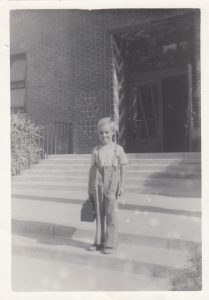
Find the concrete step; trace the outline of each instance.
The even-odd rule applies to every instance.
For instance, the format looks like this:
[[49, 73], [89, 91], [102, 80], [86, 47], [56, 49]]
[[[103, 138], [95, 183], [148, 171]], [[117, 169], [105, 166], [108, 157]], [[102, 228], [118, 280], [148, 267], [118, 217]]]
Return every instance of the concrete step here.
[[[192, 178], [194, 179], [186, 179], [182, 180], [177, 178], [173, 179], [167, 178], [150, 178], [146, 179], [139, 179], [137, 183], [130, 183], [126, 184], [126, 192], [140, 193], [173, 195], [190, 196], [199, 197], [201, 194], [201, 181], [198, 179]], [[57, 190], [59, 189], [69, 191], [76, 191], [74, 190], [83, 191], [87, 191], [87, 183], [77, 182], [62, 182], [64, 181], [58, 182], [51, 181], [45, 182], [22, 182], [17, 180], [12, 183], [12, 188], [21, 189], [30, 189], [53, 190]]]
[[[73, 175], [64, 175], [60, 174], [58, 175], [52, 174], [48, 175], [38, 174], [22, 174], [24, 175], [13, 177], [11, 182], [16, 183], [39, 183], [43, 184], [46, 183], [54, 183], [52, 182], [67, 184], [70, 182], [78, 182], [87, 184], [88, 182], [88, 175], [82, 175], [76, 176], [72, 174]], [[139, 172], [138, 176], [131, 176], [130, 174], [126, 174], [126, 186], [140, 183], [143, 184], [150, 180], [155, 180], [158, 182], [167, 184], [169, 180], [169, 178], [176, 178], [177, 181], [187, 178], [189, 175], [184, 174], [185, 177], [183, 177], [183, 173], [179, 179], [175, 176], [170, 177], [166, 176], [162, 176], [159, 174], [158, 176], [154, 175], [150, 176], [150, 174], [146, 175], [140, 174]], [[195, 177], [188, 177], [190, 178], [194, 178]]]
[[[156, 172], [152, 170], [145, 169], [141, 170], [142, 169], [138, 170], [133, 170], [135, 171], [126, 170], [126, 175], [127, 178], [132, 177], [145, 177], [152, 176], [177, 178], [175, 177], [182, 178], [192, 178], [196, 177], [200, 178], [201, 174], [200, 170], [186, 170], [188, 169], [180, 170], [176, 169], [162, 170], [158, 172]], [[79, 170], [61, 170], [53, 169], [55, 170], [41, 169], [27, 169], [29, 170], [24, 170], [18, 178], [19, 178], [24, 175], [32, 175], [43, 176], [47, 177], [53, 175], [58, 177], [61, 176], [72, 176], [76, 178], [79, 177], [87, 177], [89, 172], [89, 169], [77, 171]], [[13, 176], [12, 178], [17, 178], [17, 176]]]
[[[129, 158], [128, 160], [128, 164], [133, 165], [137, 164], [141, 165], [146, 164], [156, 164], [156, 163], [161, 165], [178, 164], [184, 163], [185, 164], [199, 164], [201, 163], [200, 159], [196, 158], [195, 159], [187, 158], [183, 159], [177, 158], [155, 158], [157, 159], [151, 158]], [[70, 157], [68, 158], [64, 158], [60, 157], [58, 158], [50, 158], [40, 161], [42, 162], [52, 164], [85, 164], [90, 165], [90, 161], [92, 160], [85, 158], [75, 158], [75, 159]]]
[[[102, 268], [101, 270], [86, 263], [84, 264], [77, 264], [64, 261], [50, 260], [46, 258], [39, 258], [37, 257], [16, 255], [12, 254], [12, 290], [16, 292], [23, 292], [64, 291], [110, 291], [166, 291], [170, 290], [169, 280], [166, 278], [156, 278], [148, 276], [135, 274], [123, 271], [123, 272], [113, 269]], [[85, 278], [85, 280], [81, 280], [81, 278]]]
[[[201, 212], [201, 199], [193, 197], [169, 197], [162, 195], [152, 195], [136, 194], [132, 193], [130, 194], [126, 192], [123, 197], [119, 198], [119, 209], [133, 210], [138, 211], [146, 211], [159, 212], [159, 211], [167, 213], [183, 215], [192, 215], [196, 216], [200, 216]], [[26, 199], [41, 201], [60, 202], [78, 204], [82, 205], [87, 197], [87, 191], [70, 191], [70, 192], [61, 190], [53, 191], [50, 190], [48, 191], [34, 189], [27, 189], [25, 190], [12, 188], [12, 197], [15, 198], [28, 200]]]
[[[165, 158], [170, 159], [168, 158], [174, 159], [172, 158], [181, 159], [196, 159], [201, 160], [201, 153], [199, 152], [179, 152], [175, 153], [171, 152], [164, 152], [160, 153], [126, 153], [128, 159], [143, 158], [151, 158], [155, 159], [160, 158]], [[66, 159], [90, 159], [91, 155], [92, 154], [58, 154], [54, 155], [49, 155], [48, 158], [51, 159], [61, 159], [59, 158]]]
[[[40, 239], [46, 235], [55, 238], [69, 238], [73, 233], [73, 238], [84, 241], [89, 244], [93, 243], [95, 234], [95, 228], [94, 229], [77, 228], [73, 226], [66, 226], [57, 224], [36, 222], [34, 221], [25, 221], [14, 219], [12, 221], [12, 230], [13, 234], [17, 234], [23, 236], [38, 235]], [[140, 246], [158, 249], [162, 249], [170, 251], [180, 251], [194, 248], [202, 244], [200, 241], [194, 241], [182, 239], [171, 237], [159, 237], [154, 235], [140, 235], [128, 233], [119, 232], [119, 240], [120, 244], [129, 245]]]
[[37, 236], [25, 237], [13, 235], [12, 240], [12, 248], [13, 254], [16, 254], [25, 256], [29, 255], [42, 258], [68, 262], [76, 264], [86, 264], [88, 261], [88, 265], [96, 267], [101, 273], [101, 269], [112, 269], [124, 272], [128, 272], [134, 274], [140, 274], [156, 278], [167, 278], [174, 274], [178, 270], [183, 268], [189, 265], [189, 255], [188, 251], [170, 251], [159, 249], [153, 249], [145, 247], [137, 247], [120, 244], [116, 252], [110, 255], [104, 255], [99, 252], [93, 252], [85, 251], [89, 244], [80, 242], [76, 240], [64, 239], [58, 239], [43, 237], [45, 238], [37, 240]]
[[[122, 243], [134, 245], [147, 245], [151, 247], [159, 247], [167, 249], [175, 249], [193, 246], [201, 242], [201, 221], [200, 216], [182, 214], [173, 209], [153, 209], [152, 205], [140, 209], [140, 206], [136, 207], [128, 207], [119, 205], [119, 237]], [[34, 199], [33, 197], [21, 198], [12, 196], [12, 220], [13, 218], [12, 229], [13, 233], [21, 234], [36, 233], [43, 234], [47, 233], [56, 236], [65, 235], [83, 239], [86, 237], [93, 241], [95, 229], [95, 223], [80, 222], [80, 212], [83, 201], [79, 201], [75, 199], [71, 202], [61, 201], [59, 198], [57, 202], [47, 199]]]
[[[144, 170], [149, 170], [154, 172], [163, 170], [168, 172], [169, 170], [186, 171], [193, 171], [193, 172], [197, 171], [201, 172], [201, 168], [199, 164], [185, 164], [183, 163], [179, 165], [174, 164], [172, 165], [162, 164], [158, 164], [155, 160], [155, 164], [146, 164], [146, 163], [139, 165], [141, 164], [136, 164], [130, 165], [129, 163], [126, 167], [127, 171]], [[36, 169], [63, 170], [83, 170], [81, 171], [89, 170], [90, 166], [86, 164], [79, 163], [79, 164], [68, 164], [56, 164], [43, 161], [41, 163], [31, 166], [31, 169]]]
[[[139, 214], [141, 213], [146, 214], [148, 211], [153, 213], [158, 212], [166, 214], [170, 214], [182, 216], [188, 216], [201, 217], [201, 199], [197, 198], [170, 197], [164, 196], [154, 195], [132, 194], [128, 194], [126, 193], [124, 197], [119, 200], [119, 209], [124, 210], [129, 210]], [[26, 190], [17, 189], [13, 191], [12, 197], [15, 199], [24, 200], [34, 200], [38, 202], [40, 201], [61, 203], [74, 204], [82, 205], [87, 197], [87, 193], [85, 192], [71, 191], [70, 193], [66, 191], [62, 191]]]

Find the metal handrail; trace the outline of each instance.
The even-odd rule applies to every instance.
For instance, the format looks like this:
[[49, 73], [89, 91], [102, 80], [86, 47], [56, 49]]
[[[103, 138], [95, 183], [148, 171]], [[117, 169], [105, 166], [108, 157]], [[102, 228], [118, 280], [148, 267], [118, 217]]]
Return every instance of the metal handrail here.
[[[72, 142], [73, 141], [69, 140], [70, 146], [66, 143], [64, 146], [62, 145], [64, 148], [64, 153], [62, 148], [61, 150], [60, 147], [63, 141], [64, 140], [60, 141], [60, 137], [63, 137], [64, 133], [65, 135], [66, 133], [66, 127], [64, 126], [72, 124], [70, 123], [55, 122], [44, 127], [43, 136], [43, 148], [46, 154], [46, 158], [49, 156], [47, 155], [65, 154], [69, 153], [70, 148], [72, 151]], [[70, 126], [68, 129], [67, 130], [70, 130]]]

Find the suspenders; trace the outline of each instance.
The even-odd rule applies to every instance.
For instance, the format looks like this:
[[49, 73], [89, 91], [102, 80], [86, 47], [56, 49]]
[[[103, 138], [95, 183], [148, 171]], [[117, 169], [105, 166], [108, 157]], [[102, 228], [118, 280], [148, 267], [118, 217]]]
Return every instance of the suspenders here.
[[111, 174], [109, 182], [108, 190], [108, 194], [109, 193], [112, 181], [113, 181], [114, 172], [115, 172], [118, 166], [116, 166], [117, 155], [116, 140], [115, 138], [114, 151], [112, 163]]
[[[116, 171], [118, 167], [117, 162], [117, 148], [116, 139], [114, 139], [114, 151], [112, 161], [111, 168], [111, 172], [108, 186], [107, 193], [109, 193], [111, 187], [112, 181], [113, 183], [113, 178], [114, 174]], [[97, 157], [97, 164], [96, 162], [97, 167], [101, 167], [99, 166], [98, 165], [98, 158], [100, 157]], [[98, 150], [98, 154], [99, 156], [99, 152]]]

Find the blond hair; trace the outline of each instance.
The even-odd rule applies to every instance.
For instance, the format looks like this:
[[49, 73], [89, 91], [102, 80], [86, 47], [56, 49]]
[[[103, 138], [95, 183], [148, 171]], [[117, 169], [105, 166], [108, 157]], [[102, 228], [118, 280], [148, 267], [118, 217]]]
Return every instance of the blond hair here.
[[105, 117], [101, 119], [100, 119], [97, 124], [97, 128], [99, 131], [99, 127], [100, 128], [104, 125], [109, 125], [112, 131], [115, 132], [116, 130], [116, 126], [114, 121], [109, 117]]

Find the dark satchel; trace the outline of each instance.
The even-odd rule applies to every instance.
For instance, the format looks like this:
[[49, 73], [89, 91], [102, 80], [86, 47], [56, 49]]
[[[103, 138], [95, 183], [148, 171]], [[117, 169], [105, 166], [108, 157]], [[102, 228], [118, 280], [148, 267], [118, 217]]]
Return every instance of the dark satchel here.
[[94, 207], [93, 202], [89, 197], [84, 203], [82, 206], [81, 213], [81, 221], [86, 222], [93, 222], [95, 219], [96, 215]]

